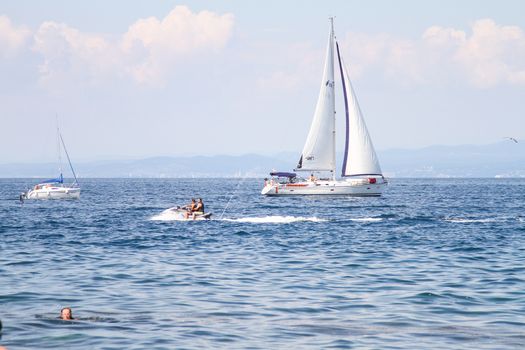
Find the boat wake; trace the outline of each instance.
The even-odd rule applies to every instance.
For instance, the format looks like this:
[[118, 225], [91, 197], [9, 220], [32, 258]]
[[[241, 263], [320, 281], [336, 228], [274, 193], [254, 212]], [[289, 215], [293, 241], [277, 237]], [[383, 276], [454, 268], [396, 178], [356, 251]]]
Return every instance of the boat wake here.
[[463, 218], [448, 218], [450, 219], [445, 219], [445, 221], [453, 223], [486, 223], [495, 222], [499, 220], [496, 218], [473, 219]]
[[221, 220], [225, 221], [245, 223], [263, 223], [284, 224], [298, 222], [325, 222], [328, 220], [315, 217], [306, 217], [284, 216], [266, 216], [262, 217], [255, 217], [235, 218], [236, 219], [229, 218], [225, 218]]
[[378, 222], [383, 220], [383, 218], [376, 218], [370, 217], [367, 217], [363, 218], [357, 218], [349, 219], [350, 221], [361, 222]]
[[[299, 222], [326, 222], [330, 220], [313, 216], [308, 217], [304, 216], [293, 216], [267, 215], [269, 216], [251, 217], [230, 218], [214, 219], [218, 221], [222, 221], [242, 223], [250, 223], [259, 224], [263, 223], [276, 224], [285, 224]], [[509, 218], [472, 218], [451, 217], [440, 219], [446, 222], [460, 224], [478, 224], [499, 222], [509, 220]], [[174, 210], [172, 208], [164, 210], [160, 213], [149, 218], [152, 221], [194, 221], [185, 218], [183, 213]], [[348, 221], [359, 223], [376, 223], [384, 221], [386, 218], [378, 217], [358, 217], [354, 218], [347, 218]], [[521, 222], [525, 221], [523, 217], [511, 218]], [[197, 218], [198, 221], [204, 218]]]

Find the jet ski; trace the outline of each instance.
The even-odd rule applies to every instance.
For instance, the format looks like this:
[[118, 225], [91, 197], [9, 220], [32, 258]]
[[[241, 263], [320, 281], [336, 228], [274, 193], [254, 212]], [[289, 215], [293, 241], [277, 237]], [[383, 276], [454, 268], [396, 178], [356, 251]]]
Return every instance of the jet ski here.
[[207, 220], [211, 219], [212, 213], [199, 213], [197, 212], [193, 213], [189, 213], [187, 207], [176, 206], [175, 207], [169, 208], [165, 210], [161, 213], [153, 218], [154, 220], [181, 221], [190, 220], [188, 221], [199, 220]]

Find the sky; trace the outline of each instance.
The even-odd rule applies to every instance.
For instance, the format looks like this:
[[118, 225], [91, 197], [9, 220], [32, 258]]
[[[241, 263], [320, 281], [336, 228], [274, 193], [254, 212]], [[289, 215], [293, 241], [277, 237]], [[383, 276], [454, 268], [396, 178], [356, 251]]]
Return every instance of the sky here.
[[[166, 156], [258, 153], [268, 155], [284, 152], [300, 152], [306, 139], [318, 96], [328, 33], [328, 16], [335, 16], [335, 31], [375, 147], [379, 150], [398, 148], [419, 148], [434, 145], [484, 144], [499, 142], [506, 136], [525, 139], [525, 1], [414, 1], [405, 0], [391, 1], [136, 1], [0, 0], [0, 162], [46, 162], [56, 160], [56, 131], [57, 119], [70, 154], [74, 161]], [[339, 77], [336, 77], [336, 108], [340, 116], [344, 115]], [[342, 119], [337, 118], [338, 131], [344, 127]], [[344, 144], [339, 131], [338, 146]]]

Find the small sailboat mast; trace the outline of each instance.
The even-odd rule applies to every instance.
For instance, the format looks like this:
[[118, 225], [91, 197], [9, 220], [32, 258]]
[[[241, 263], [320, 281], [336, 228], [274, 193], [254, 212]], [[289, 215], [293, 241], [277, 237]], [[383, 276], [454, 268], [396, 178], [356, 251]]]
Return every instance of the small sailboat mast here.
[[57, 135], [57, 144], [58, 162], [58, 168], [60, 176], [60, 178], [63, 178], [62, 165], [61, 149], [60, 138], [60, 132], [58, 124], [58, 116], [57, 118], [57, 129], [56, 127]]

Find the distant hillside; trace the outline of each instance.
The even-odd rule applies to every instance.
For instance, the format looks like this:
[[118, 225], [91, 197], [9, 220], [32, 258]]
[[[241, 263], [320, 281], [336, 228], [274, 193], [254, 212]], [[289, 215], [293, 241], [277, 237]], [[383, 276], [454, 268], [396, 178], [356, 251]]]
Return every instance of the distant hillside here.
[[525, 177], [525, 142], [516, 143], [509, 141], [505, 141], [494, 144], [483, 145], [439, 146], [433, 146], [415, 150], [389, 150], [379, 153], [381, 164], [384, 172], [393, 177]]
[[[156, 157], [137, 160], [119, 160], [86, 162], [74, 164], [78, 177], [151, 177], [156, 178], [169, 177], [233, 177], [237, 176], [260, 177], [265, 175], [272, 169], [286, 169], [289, 164], [277, 158], [250, 154], [239, 156], [226, 156], [222, 155], [214, 156], [170, 157]], [[43, 178], [56, 175], [57, 165], [53, 163], [24, 164], [0, 164], [0, 177], [30, 177]], [[71, 173], [65, 169], [64, 173], [69, 177]]]
[[[435, 146], [412, 150], [395, 149], [378, 152], [383, 172], [390, 177], [525, 177], [525, 142], [516, 143], [504, 141], [499, 143], [486, 145]], [[272, 156], [265, 156], [254, 154], [248, 154], [240, 156], [228, 156], [224, 155], [183, 157], [156, 157], [137, 160], [112, 160], [75, 163], [75, 169], [80, 177], [150, 177], [154, 178], [171, 177], [233, 177], [237, 176], [264, 177], [273, 169], [287, 171], [292, 170], [297, 161], [298, 154], [294, 152], [285, 152]], [[23, 177], [45, 178], [55, 176], [57, 171], [57, 165], [53, 163], [0, 164], [0, 178]], [[63, 172], [69, 177], [69, 171]]]

